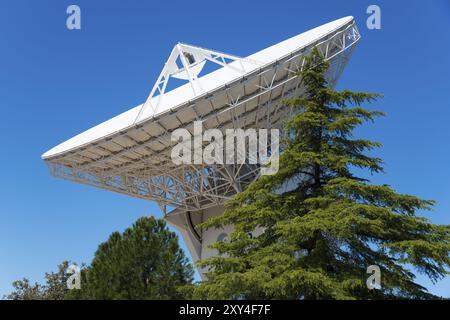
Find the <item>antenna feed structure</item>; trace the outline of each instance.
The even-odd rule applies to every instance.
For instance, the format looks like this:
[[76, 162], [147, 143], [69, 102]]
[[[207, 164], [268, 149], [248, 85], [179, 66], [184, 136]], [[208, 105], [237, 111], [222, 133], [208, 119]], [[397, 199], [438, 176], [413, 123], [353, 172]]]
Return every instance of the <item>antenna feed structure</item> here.
[[[136, 118], [135, 123], [139, 121], [143, 113], [150, 107], [154, 115], [157, 113], [165, 94], [170, 78], [174, 78], [189, 81], [192, 91], [195, 98], [204, 93], [199, 76], [205, 65], [208, 61], [223, 67], [229, 68], [242, 74], [247, 72], [244, 62], [262, 66], [261, 62], [255, 61], [229, 54], [183, 43], [178, 43], [173, 48], [145, 103], [142, 105], [141, 109]], [[234, 61], [240, 62], [236, 64], [230, 64]]]

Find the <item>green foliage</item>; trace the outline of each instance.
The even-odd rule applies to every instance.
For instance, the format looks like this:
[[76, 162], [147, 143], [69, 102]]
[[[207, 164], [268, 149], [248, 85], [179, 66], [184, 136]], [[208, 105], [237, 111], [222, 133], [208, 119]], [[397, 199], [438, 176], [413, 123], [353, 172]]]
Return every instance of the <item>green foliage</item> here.
[[[263, 176], [230, 201], [224, 214], [207, 221], [202, 227], [211, 228], [232, 224], [236, 227], [228, 242], [219, 242], [211, 246], [221, 254], [201, 262], [200, 266], [212, 268], [207, 281], [189, 289], [193, 298], [226, 299], [240, 298], [255, 299], [385, 299], [406, 298], [425, 299], [434, 297], [414, 281], [415, 277], [410, 267], [436, 281], [448, 274], [450, 242], [450, 226], [435, 225], [425, 218], [415, 215], [422, 210], [429, 210], [433, 205], [433, 201], [397, 193], [387, 185], [373, 185], [367, 180], [354, 175], [352, 168], [366, 169], [371, 173], [383, 172], [381, 159], [366, 154], [381, 145], [377, 142], [353, 138], [353, 129], [368, 121], [372, 121], [383, 113], [365, 109], [360, 105], [375, 101], [380, 95], [361, 92], [337, 91], [327, 86], [326, 73], [329, 66], [316, 51], [308, 59], [305, 69], [299, 73], [306, 91], [303, 96], [286, 101], [297, 115], [287, 121], [279, 172], [272, 176]], [[366, 268], [372, 264], [381, 267], [381, 290], [369, 290], [366, 285]], [[247, 234], [258, 228], [265, 231], [260, 235], [251, 237]]]
[[[69, 292], [67, 284], [68, 278], [72, 275], [67, 273], [68, 267], [74, 263], [68, 261], [63, 261], [58, 267], [58, 271], [55, 273], [53, 272], [45, 274], [46, 282], [45, 290], [44, 299], [49, 300], [64, 300]], [[80, 268], [84, 268], [83, 264]]]
[[151, 217], [138, 219], [133, 225], [122, 234], [118, 232], [114, 232], [105, 243], [100, 244], [90, 267], [82, 271], [82, 290], [71, 290], [69, 297], [73, 299], [179, 299], [183, 297], [177, 288], [191, 284], [193, 269], [179, 246], [177, 235], [168, 230], [164, 221]]
[[69, 265], [74, 264], [69, 261], [63, 261], [57, 268], [56, 272], [45, 273], [45, 284], [43, 285], [36, 283], [31, 285], [29, 280], [25, 278], [13, 282], [12, 285], [14, 289], [13, 292], [5, 296], [5, 299], [12, 300], [65, 300], [69, 291], [67, 287], [67, 281], [70, 275], [66, 272]]
[[176, 234], [168, 230], [164, 221], [152, 217], [148, 218], [142, 217], [123, 233], [113, 232], [107, 241], [99, 245], [92, 263], [89, 267], [81, 265], [81, 289], [68, 290], [67, 281], [71, 275], [66, 272], [71, 262], [65, 261], [58, 266], [58, 271], [45, 274], [46, 283], [43, 285], [36, 283], [32, 286], [27, 278], [13, 282], [14, 291], [4, 298], [12, 300], [59, 300], [98, 299], [180, 299], [184, 297], [179, 287], [191, 285], [193, 272], [192, 267], [179, 246]]
[[14, 289], [10, 294], [4, 296], [4, 299], [11, 300], [42, 300], [44, 295], [43, 293], [43, 289], [41, 285], [37, 283], [31, 284], [28, 278], [22, 278], [24, 279], [13, 281], [12, 285]]

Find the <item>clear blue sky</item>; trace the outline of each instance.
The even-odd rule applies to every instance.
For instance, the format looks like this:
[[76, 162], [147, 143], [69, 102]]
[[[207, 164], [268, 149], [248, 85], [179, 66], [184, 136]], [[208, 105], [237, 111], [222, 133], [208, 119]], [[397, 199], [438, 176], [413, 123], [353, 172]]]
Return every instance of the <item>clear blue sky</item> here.
[[[53, 270], [64, 259], [90, 263], [97, 246], [116, 230], [123, 230], [140, 216], [153, 214], [162, 217], [158, 207], [153, 203], [52, 178], [40, 158], [41, 154], [55, 145], [85, 130], [142, 102], [146, 97], [173, 45], [179, 41], [190, 43], [243, 56], [334, 19], [349, 15], [354, 15], [362, 34], [362, 39], [340, 81], [338, 88], [384, 93], [385, 97], [377, 106], [389, 116], [360, 130], [360, 135], [383, 142], [384, 148], [376, 153], [386, 161], [386, 174], [374, 177], [373, 182], [390, 184], [400, 192], [437, 200], [435, 211], [427, 215], [434, 223], [450, 224], [450, 170], [448, 165], [450, 129], [450, 0], [420, 1], [367, 1], [363, 0], [279, 1], [113, 1], [62, 0], [46, 1], [1, 0], [0, 5], [0, 137], [1, 141], [0, 228], [0, 296], [8, 292], [12, 281], [25, 276], [40, 282], [45, 271]], [[67, 5], [75, 3], [82, 9], [82, 31], [68, 31], [65, 26]], [[366, 29], [366, 7], [377, 3], [382, 9], [382, 30]], [[422, 277], [418, 278], [434, 293], [450, 297], [450, 277], [434, 286]]]

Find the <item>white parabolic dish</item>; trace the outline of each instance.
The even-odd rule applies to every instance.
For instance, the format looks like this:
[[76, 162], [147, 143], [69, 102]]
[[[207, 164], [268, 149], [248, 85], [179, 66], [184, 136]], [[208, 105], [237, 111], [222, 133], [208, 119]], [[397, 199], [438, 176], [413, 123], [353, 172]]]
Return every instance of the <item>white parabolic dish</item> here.
[[[335, 84], [360, 36], [352, 17], [346, 17], [325, 24], [243, 58], [184, 44], [176, 45], [157, 82], [147, 102], [131, 109], [82, 133], [56, 146], [42, 155], [52, 174], [58, 177], [138, 197], [157, 201], [166, 212], [167, 207], [192, 210], [218, 205], [258, 176], [257, 168], [222, 168], [205, 166], [179, 168], [169, 162], [170, 148], [173, 144], [170, 139], [170, 132], [181, 127], [192, 130], [192, 121], [203, 120], [204, 128], [259, 127], [277, 127], [290, 114], [288, 108], [280, 104], [284, 98], [302, 93], [296, 73], [302, 66], [303, 59], [314, 46], [332, 63], [329, 73], [330, 86]], [[185, 84], [166, 93], [165, 85], [170, 77], [191, 79]], [[221, 68], [197, 78], [197, 74], [206, 62], [221, 64]], [[181, 67], [174, 62], [178, 57], [183, 61]], [[188, 55], [196, 59], [187, 62]]]

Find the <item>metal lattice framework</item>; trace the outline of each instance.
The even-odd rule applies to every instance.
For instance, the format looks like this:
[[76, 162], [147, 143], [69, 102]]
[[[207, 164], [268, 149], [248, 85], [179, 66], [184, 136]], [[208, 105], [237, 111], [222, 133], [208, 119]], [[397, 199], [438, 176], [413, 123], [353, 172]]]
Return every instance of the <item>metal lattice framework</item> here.
[[[239, 80], [227, 84], [210, 94], [202, 92], [201, 84], [197, 76], [206, 61], [217, 63], [225, 68], [230, 66], [225, 60], [238, 61], [242, 58], [184, 44], [176, 45], [150, 94], [149, 98], [139, 113], [133, 128], [75, 150], [46, 159], [50, 172], [57, 177], [157, 202], [165, 214], [175, 207], [179, 211], [193, 211], [220, 205], [259, 176], [260, 166], [246, 164], [228, 165], [175, 165], [171, 159], [171, 150], [174, 144], [171, 140], [171, 134], [175, 129], [184, 128], [193, 133], [193, 121], [202, 121], [204, 130], [216, 128], [222, 130], [236, 128], [281, 128], [284, 119], [291, 117], [294, 111], [283, 103], [284, 99], [302, 94], [301, 79], [296, 75], [303, 67], [307, 55], [315, 46], [331, 64], [328, 75], [330, 86], [334, 86], [346, 64], [360, 36], [354, 21], [334, 32], [270, 64], [263, 65], [248, 74], [242, 66], [243, 75]], [[144, 109], [151, 107], [155, 113], [164, 94], [170, 77], [176, 77], [189, 81], [196, 98], [186, 104], [155, 116], [149, 121], [139, 121]], [[152, 105], [151, 99], [159, 96], [156, 103]], [[181, 60], [181, 66], [175, 62]]]
[[[139, 112], [135, 122], [138, 122], [146, 108], [151, 108], [154, 114], [156, 114], [164, 96], [168, 83], [171, 77], [189, 81], [192, 90], [195, 96], [205, 93], [198, 76], [205, 65], [207, 61], [211, 62], [223, 67], [230, 68], [244, 75], [247, 72], [243, 62], [248, 62], [257, 65], [262, 65], [261, 62], [203, 48], [181, 43], [174, 47], [148, 97], [146, 101]], [[228, 61], [235, 61], [239, 62], [237, 68], [229, 64]], [[156, 104], [152, 103], [153, 98], [156, 98]]]

